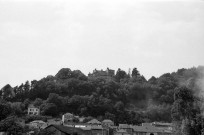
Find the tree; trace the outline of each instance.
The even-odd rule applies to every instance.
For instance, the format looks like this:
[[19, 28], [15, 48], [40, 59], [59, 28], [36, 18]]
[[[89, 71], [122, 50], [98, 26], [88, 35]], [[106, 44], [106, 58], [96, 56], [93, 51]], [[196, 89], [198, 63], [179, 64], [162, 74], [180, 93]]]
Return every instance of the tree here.
[[105, 118], [108, 119], [113, 120], [111, 121], [115, 121], [115, 115], [111, 113], [107, 112], [105, 114]]
[[174, 120], [181, 120], [187, 118], [191, 118], [192, 113], [192, 109], [194, 101], [194, 97], [192, 91], [193, 90], [191, 90], [186, 87], [180, 87], [175, 89], [174, 100], [175, 100], [172, 108], [172, 116]]
[[13, 114], [19, 116], [23, 115], [24, 111], [23, 113], [24, 108], [23, 104], [20, 102], [14, 102], [10, 104], [12, 105], [11, 106], [12, 112]]
[[30, 85], [29, 81], [26, 81], [24, 85], [23, 86], [24, 94], [24, 98], [28, 98], [29, 93], [31, 85], [30, 87]]
[[63, 79], [67, 79], [71, 78], [72, 73], [71, 70], [72, 69], [67, 68], [63, 68], [59, 71], [58, 72], [55, 76], [56, 78]]
[[29, 108], [28, 107], [31, 103], [31, 102], [28, 98], [24, 100], [23, 103], [25, 107], [25, 108]]
[[22, 126], [21, 125], [17, 123], [17, 118], [13, 116], [11, 116], [7, 118], [0, 122], [0, 131], [4, 131], [9, 133], [9, 135], [22, 135], [24, 130]]
[[133, 68], [132, 73], [132, 77], [136, 77], [140, 76], [140, 74], [138, 70], [136, 69], [138, 68]]
[[117, 82], [120, 82], [120, 80], [125, 78], [126, 76], [127, 78], [127, 73], [119, 68], [118, 69], [115, 76]]
[[33, 104], [35, 105], [33, 106], [41, 106], [39, 105], [43, 104], [43, 100], [40, 98], [36, 98]]
[[63, 105], [62, 100], [63, 98], [57, 94], [53, 93], [50, 93], [48, 98], [47, 99], [47, 103], [51, 103], [55, 104], [57, 108], [59, 111], [63, 110], [63, 106], [62, 108]]
[[1, 89], [2, 93], [2, 95], [3, 99], [8, 100], [16, 96], [15, 95], [15, 94], [12, 87], [8, 84], [6, 85]]
[[[192, 130], [190, 127], [189, 121], [191, 121], [192, 120], [194, 116], [193, 116], [194, 98], [192, 90], [191, 90], [186, 87], [180, 87], [175, 89], [174, 100], [175, 100], [173, 104], [171, 112], [173, 120], [175, 124], [175, 129], [177, 133], [175, 134], [181, 134], [183, 132], [184, 135], [186, 135], [191, 134]], [[183, 125], [182, 123], [183, 120]], [[182, 129], [181, 127], [182, 125]]]
[[59, 115], [58, 114], [58, 109], [56, 105], [52, 103], [45, 103], [40, 106], [40, 107], [42, 111], [41, 110], [42, 115], [55, 116]]
[[156, 85], [154, 84], [157, 84], [157, 80], [156, 77], [152, 76], [148, 81], [148, 83]]
[[4, 119], [11, 114], [12, 111], [10, 105], [7, 103], [0, 103], [0, 121]]

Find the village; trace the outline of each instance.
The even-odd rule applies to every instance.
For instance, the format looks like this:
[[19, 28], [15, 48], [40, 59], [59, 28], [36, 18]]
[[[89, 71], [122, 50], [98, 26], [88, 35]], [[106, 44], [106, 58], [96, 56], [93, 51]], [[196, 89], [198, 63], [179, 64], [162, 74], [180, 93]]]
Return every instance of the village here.
[[[42, 134], [44, 134], [49, 135], [47, 134], [56, 135], [70, 135], [74, 134], [79, 135], [172, 135], [173, 131], [172, 130], [172, 124], [170, 123], [153, 122], [151, 123], [143, 123], [140, 125], [131, 125], [122, 123], [118, 125], [116, 125], [113, 121], [109, 119], [105, 119], [102, 121], [96, 120], [98, 119], [93, 119], [87, 122], [84, 122], [85, 117], [80, 117], [70, 113], [67, 113], [63, 115], [61, 119], [53, 118], [49, 119], [45, 122], [41, 120], [35, 120], [28, 123], [27, 124], [30, 128], [36, 130], [36, 129]], [[35, 107], [31, 104], [28, 109], [28, 115], [40, 115], [40, 109]], [[31, 131], [27, 134], [31, 135], [34, 134], [34, 131]]]

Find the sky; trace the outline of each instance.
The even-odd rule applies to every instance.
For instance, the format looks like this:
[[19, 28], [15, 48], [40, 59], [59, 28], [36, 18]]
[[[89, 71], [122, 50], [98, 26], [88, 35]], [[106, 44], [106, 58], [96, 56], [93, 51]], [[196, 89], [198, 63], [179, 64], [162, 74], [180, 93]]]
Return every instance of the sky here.
[[8, 84], [14, 87], [23, 83], [27, 80], [38, 80], [49, 75], [54, 75], [62, 68], [69, 68], [72, 70], [80, 69], [86, 75], [96, 69], [105, 69], [108, 67], [115, 70], [120, 68], [126, 71], [130, 68], [136, 67], [147, 80], [152, 76], [158, 77], [163, 74], [169, 72], [173, 72], [180, 68], [190, 68], [195, 66], [204, 65], [204, 0], [28, 0], [0, 0], [0, 88]]

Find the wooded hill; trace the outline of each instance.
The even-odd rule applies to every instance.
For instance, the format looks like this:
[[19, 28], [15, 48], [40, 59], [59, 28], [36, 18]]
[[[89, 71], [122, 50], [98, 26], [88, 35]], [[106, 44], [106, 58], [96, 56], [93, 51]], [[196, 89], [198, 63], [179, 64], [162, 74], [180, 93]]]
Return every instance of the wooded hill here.
[[[19, 86], [12, 87], [8, 84], [3, 87], [0, 92], [1, 97], [1, 107], [6, 106], [11, 108], [13, 113], [18, 116], [22, 116], [26, 114], [26, 110], [30, 102], [36, 106], [40, 107], [42, 115], [48, 115], [56, 117], [68, 112], [81, 116], [90, 116], [98, 118], [99, 120], [106, 118], [113, 120], [116, 124], [120, 123], [139, 124], [143, 122], [150, 122], [154, 121], [169, 122], [173, 120], [181, 121], [186, 118], [191, 119], [198, 118], [197, 114], [201, 114], [202, 110], [201, 103], [201, 99], [204, 74], [204, 67], [202, 66], [187, 69], [178, 69], [177, 72], [170, 73], [166, 73], [157, 78], [153, 76], [148, 81], [135, 67], [129, 75], [124, 70], [118, 69], [115, 75], [94, 75], [86, 76], [79, 70], [72, 70], [68, 68], [63, 68], [54, 76], [50, 75], [40, 80], [34, 80], [30, 82], [27, 81]], [[0, 114], [0, 120], [4, 119], [7, 116], [4, 114]], [[187, 115], [187, 111], [192, 113]], [[191, 110], [185, 110], [190, 107]]]

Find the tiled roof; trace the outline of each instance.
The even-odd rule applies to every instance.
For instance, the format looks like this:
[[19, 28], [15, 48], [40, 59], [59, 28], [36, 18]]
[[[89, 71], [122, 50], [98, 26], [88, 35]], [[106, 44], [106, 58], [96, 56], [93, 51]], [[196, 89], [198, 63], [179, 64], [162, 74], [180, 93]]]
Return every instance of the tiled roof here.
[[89, 130], [88, 130], [80, 128], [69, 127], [60, 125], [51, 125], [47, 127], [44, 129], [48, 129], [48, 128], [53, 126], [54, 127], [58, 130], [66, 134], [67, 135], [71, 135], [75, 132], [80, 133], [86, 133], [84, 132], [88, 133], [91, 131]]
[[112, 123], [114, 122], [108, 119], [106, 119], [101, 122], [108, 123]]
[[67, 113], [63, 115], [70, 116], [74, 116], [74, 115], [70, 113]]
[[101, 124], [101, 122], [96, 119], [93, 119], [88, 122], [86, 123], [93, 124]]
[[47, 127], [44, 129], [48, 129], [48, 128], [53, 126], [54, 127], [58, 130], [66, 134], [67, 135], [67, 134], [70, 135], [72, 135], [70, 134], [74, 132], [74, 129], [69, 127], [58, 125], [51, 125]]

